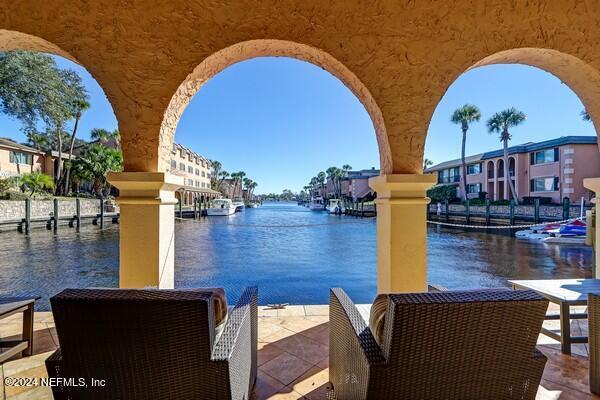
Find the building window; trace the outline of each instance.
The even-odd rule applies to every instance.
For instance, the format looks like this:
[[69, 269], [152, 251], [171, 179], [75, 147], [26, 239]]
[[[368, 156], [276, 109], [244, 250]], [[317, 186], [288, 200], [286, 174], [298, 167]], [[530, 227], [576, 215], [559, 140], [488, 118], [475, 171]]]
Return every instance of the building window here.
[[203, 181], [202, 183], [202, 188], [205, 188], [206, 186], [206, 185]]
[[189, 186], [193, 186], [194, 185], [194, 181], [192, 179], [188, 179], [188, 184]]
[[482, 186], [481, 183], [476, 183], [478, 184], [468, 184], [467, 187], [467, 193], [471, 194], [472, 193], [480, 193], [481, 191]]
[[181, 162], [180, 161], [179, 168], [181, 171], [185, 171], [185, 164]]
[[530, 180], [530, 192], [544, 192], [557, 191], [559, 188], [559, 177], [545, 177], [543, 178], [535, 178]]
[[438, 179], [438, 183], [448, 183], [459, 182], [460, 180], [460, 171], [459, 167], [455, 167], [455, 168], [446, 169], [439, 172]]
[[559, 160], [559, 152], [557, 147], [553, 149], [549, 149], [530, 153], [530, 164], [533, 165], [555, 162]]
[[197, 167], [195, 170], [195, 175], [199, 175], [200, 173], [200, 171]]
[[482, 165], [481, 163], [476, 163], [478, 164], [471, 164], [467, 166], [467, 173], [468, 175], [479, 174], [481, 173]]
[[171, 170], [176, 170], [177, 168], [177, 164], [176, 160], [171, 160]]
[[32, 156], [33, 155], [19, 152], [11, 152], [10, 155], [10, 162], [14, 164], [25, 164], [32, 165]]
[[193, 174], [194, 170], [194, 168], [192, 166], [188, 166], [188, 173]]
[[202, 171], [202, 177], [205, 177], [206, 176], [205, 171]]

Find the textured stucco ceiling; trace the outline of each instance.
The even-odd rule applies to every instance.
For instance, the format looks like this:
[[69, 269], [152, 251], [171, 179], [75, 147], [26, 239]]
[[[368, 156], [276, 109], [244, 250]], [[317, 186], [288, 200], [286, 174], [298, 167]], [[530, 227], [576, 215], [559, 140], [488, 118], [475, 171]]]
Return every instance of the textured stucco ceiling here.
[[147, 1], [127, 0], [65, 1], [0, 0], [0, 50], [25, 48], [57, 53], [78, 62], [90, 71], [107, 94], [119, 122], [127, 171], [154, 171], [163, 169], [178, 117], [189, 100], [207, 79], [232, 63], [258, 56], [274, 55], [296, 57], [317, 64], [342, 80], [360, 99], [371, 116], [378, 136], [382, 168], [387, 173], [420, 173], [426, 132], [434, 109], [450, 84], [462, 73], [472, 67], [493, 63], [526, 63], [552, 72], [575, 90], [595, 119], [600, 118], [600, 50], [600, 9], [595, 1], [544, 1], [528, 0], [464, 1], [312, 1], [308, 0], [220, 1]]

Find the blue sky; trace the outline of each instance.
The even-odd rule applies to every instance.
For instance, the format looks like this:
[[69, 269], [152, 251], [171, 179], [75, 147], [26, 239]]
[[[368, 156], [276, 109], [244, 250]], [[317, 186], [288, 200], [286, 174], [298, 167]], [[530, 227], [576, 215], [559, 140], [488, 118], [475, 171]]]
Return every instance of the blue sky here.
[[[184, 112], [176, 133], [176, 140], [209, 158], [221, 161], [225, 170], [231, 172], [242, 170], [259, 184], [256, 193], [279, 192], [284, 189], [300, 190], [314, 175], [330, 166], [348, 164], [357, 169], [379, 167], [379, 158], [374, 131], [368, 115], [361, 104], [341, 82], [322, 69], [307, 63], [287, 58], [258, 58], [231, 66], [206, 83]], [[516, 65], [496, 65], [473, 70], [458, 78], [449, 89], [436, 109], [429, 128], [425, 154], [436, 163], [460, 156], [460, 128], [448, 122], [452, 111], [467, 102], [478, 105], [482, 113], [482, 121], [472, 126], [467, 144], [468, 155], [499, 148], [498, 136], [487, 134], [484, 121], [497, 111], [513, 106], [525, 112], [529, 119], [513, 131], [513, 144], [543, 140], [565, 135], [595, 135], [592, 123], [582, 121], [579, 114], [583, 106], [575, 94], [555, 77], [538, 69]], [[80, 73], [90, 93], [92, 108], [81, 118], [81, 138], [87, 139], [91, 128], [115, 129], [117, 125], [112, 109], [100, 87], [84, 69], [66, 60], [58, 59], [59, 66], [74, 69]], [[24, 141], [19, 122], [0, 115], [0, 135]]]

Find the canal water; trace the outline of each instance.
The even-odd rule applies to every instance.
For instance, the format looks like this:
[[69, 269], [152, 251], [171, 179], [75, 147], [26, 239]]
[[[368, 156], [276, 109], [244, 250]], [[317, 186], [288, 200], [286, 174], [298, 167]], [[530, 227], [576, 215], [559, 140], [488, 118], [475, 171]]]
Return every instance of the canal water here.
[[[210, 217], [199, 220], [176, 221], [175, 243], [176, 255], [176, 287], [223, 287], [227, 290], [229, 301], [233, 302], [246, 285], [258, 285], [260, 303], [327, 304], [329, 287], [343, 287], [357, 303], [371, 302], [376, 292], [376, 220], [330, 215], [323, 212], [314, 212], [290, 203], [271, 203], [227, 217]], [[61, 228], [56, 236], [47, 230], [35, 230], [28, 236], [16, 233], [0, 233], [0, 296], [40, 295], [39, 310], [49, 309], [48, 298], [65, 287], [116, 287], [118, 283], [118, 225], [101, 231], [95, 226], [86, 226], [78, 233], [69, 228]], [[507, 286], [506, 280], [510, 278], [530, 279], [543, 278], [590, 277], [592, 254], [590, 247], [521, 241], [505, 235], [466, 232], [430, 227], [428, 231], [428, 280], [451, 289]]]

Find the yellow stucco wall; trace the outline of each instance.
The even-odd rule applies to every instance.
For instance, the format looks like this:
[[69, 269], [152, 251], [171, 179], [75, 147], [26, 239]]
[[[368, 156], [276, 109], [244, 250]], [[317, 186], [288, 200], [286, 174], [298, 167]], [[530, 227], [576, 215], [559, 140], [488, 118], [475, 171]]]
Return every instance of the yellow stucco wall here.
[[419, 173], [427, 128], [434, 109], [448, 87], [464, 70], [481, 65], [503, 62], [532, 64], [556, 74], [577, 92], [594, 118], [600, 118], [600, 52], [596, 51], [600, 38], [600, 9], [594, 2], [533, 0], [381, 2], [276, 0], [219, 2], [213, 1], [186, 1], [154, 2], [99, 0], [93, 2], [48, 0], [42, 3], [32, 0], [0, 0], [0, 49], [32, 49], [53, 52], [77, 61], [89, 70], [106, 92], [119, 121], [127, 171], [166, 171], [174, 129], [181, 113], [190, 99], [207, 79], [233, 63], [253, 57], [272, 55], [297, 57], [319, 65], [338, 77], [358, 96], [373, 119], [379, 143], [383, 173]]

